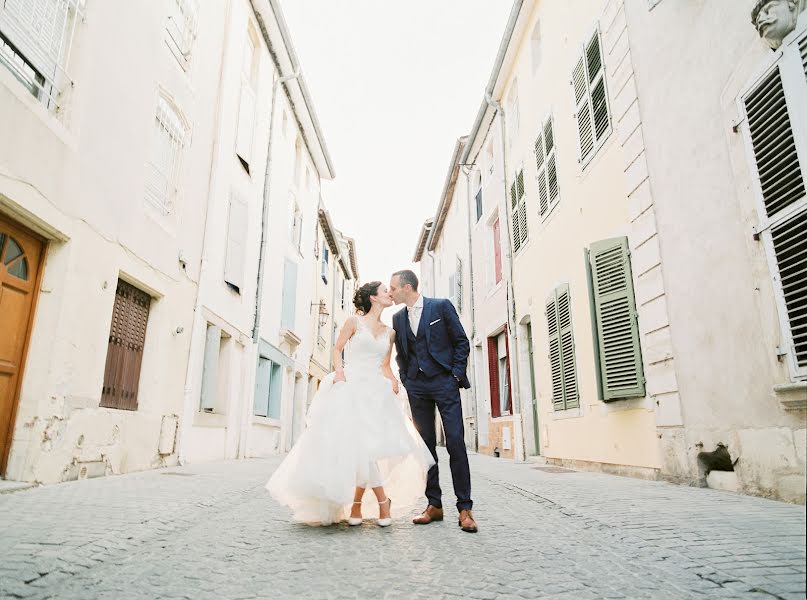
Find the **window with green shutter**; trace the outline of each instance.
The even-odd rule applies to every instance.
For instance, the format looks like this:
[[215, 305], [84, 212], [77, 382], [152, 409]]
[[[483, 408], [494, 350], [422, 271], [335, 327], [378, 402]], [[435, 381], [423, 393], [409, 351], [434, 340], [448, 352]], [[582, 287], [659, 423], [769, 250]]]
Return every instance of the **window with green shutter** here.
[[546, 121], [539, 132], [534, 145], [534, 151], [536, 160], [537, 178], [539, 193], [539, 213], [542, 219], [546, 217], [559, 200], [559, 190], [555, 152], [553, 123], [551, 115]]
[[526, 201], [524, 183], [523, 168], [516, 173], [510, 189], [511, 202], [512, 236], [513, 248], [516, 253], [526, 241], [528, 236], [528, 231], [526, 211]]
[[546, 301], [546, 309], [549, 343], [549, 356], [551, 373], [553, 406], [555, 410], [563, 410], [579, 407], [579, 397], [570, 301], [570, 293], [568, 284], [562, 284], [553, 290]]
[[643, 397], [645, 393], [645, 380], [643, 370], [635, 299], [632, 278], [628, 241], [626, 236], [594, 242], [587, 253], [590, 277], [590, 295], [593, 305], [595, 341], [601, 399], [607, 402], [632, 397]]
[[599, 31], [595, 31], [593, 35], [584, 46], [572, 74], [572, 85], [576, 108], [575, 113], [579, 138], [579, 161], [585, 165], [593, 156], [612, 130], [611, 126]]

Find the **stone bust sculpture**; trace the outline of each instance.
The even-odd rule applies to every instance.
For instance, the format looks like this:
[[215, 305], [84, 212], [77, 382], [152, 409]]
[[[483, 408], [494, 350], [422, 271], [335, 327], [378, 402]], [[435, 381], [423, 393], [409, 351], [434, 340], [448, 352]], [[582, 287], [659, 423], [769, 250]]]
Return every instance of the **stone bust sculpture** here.
[[766, 43], [774, 50], [780, 47], [784, 38], [796, 28], [799, 9], [799, 2], [795, 0], [758, 0], [754, 6], [751, 16], [753, 24]]

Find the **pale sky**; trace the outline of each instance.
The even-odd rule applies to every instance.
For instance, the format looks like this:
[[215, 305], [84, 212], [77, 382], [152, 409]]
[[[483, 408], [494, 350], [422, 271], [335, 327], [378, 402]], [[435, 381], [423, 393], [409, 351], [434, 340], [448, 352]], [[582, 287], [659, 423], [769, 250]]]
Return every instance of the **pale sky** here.
[[323, 197], [337, 228], [356, 239], [361, 282], [379, 279], [387, 283], [392, 271], [409, 267], [422, 221], [434, 215], [457, 137], [470, 133], [512, 4], [509, 0], [410, 0], [406, 2], [371, 0], [282, 0], [282, 6], [336, 172], [335, 181], [323, 183]]

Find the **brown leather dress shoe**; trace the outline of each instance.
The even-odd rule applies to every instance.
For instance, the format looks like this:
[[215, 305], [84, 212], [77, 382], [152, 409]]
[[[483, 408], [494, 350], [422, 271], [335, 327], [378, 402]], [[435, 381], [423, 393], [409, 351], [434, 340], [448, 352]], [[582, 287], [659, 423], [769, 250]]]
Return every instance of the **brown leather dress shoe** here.
[[419, 516], [414, 518], [412, 522], [419, 525], [423, 525], [431, 523], [435, 521], [442, 521], [444, 517], [443, 510], [442, 508], [429, 505], [423, 513]]
[[475, 533], [478, 531], [477, 525], [473, 517], [471, 510], [462, 510], [459, 515], [458, 524], [464, 532]]

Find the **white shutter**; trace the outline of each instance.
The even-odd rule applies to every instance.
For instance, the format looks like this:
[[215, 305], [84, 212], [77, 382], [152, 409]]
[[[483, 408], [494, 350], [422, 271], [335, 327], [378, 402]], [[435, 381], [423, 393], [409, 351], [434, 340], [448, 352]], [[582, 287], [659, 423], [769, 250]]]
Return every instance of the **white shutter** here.
[[804, 168], [807, 158], [807, 77], [805, 56], [807, 48], [807, 30], [803, 30], [795, 40], [782, 48], [782, 55], [741, 97], [741, 106], [746, 116], [747, 125], [745, 130], [754, 178], [755, 189], [758, 200], [760, 220], [759, 229], [768, 254], [781, 322], [782, 340], [781, 352], [787, 355], [792, 374], [798, 378], [807, 376], [807, 187]]
[[255, 93], [246, 81], [243, 81], [241, 87], [241, 94], [237, 128], [236, 149], [236, 153], [248, 171], [252, 158], [252, 151], [254, 134], [255, 112]]
[[225, 281], [235, 287], [239, 292], [243, 290], [245, 278], [245, 256], [246, 240], [248, 233], [248, 206], [237, 194], [232, 194], [230, 200], [230, 206], [227, 233], [227, 240], [224, 277]]

